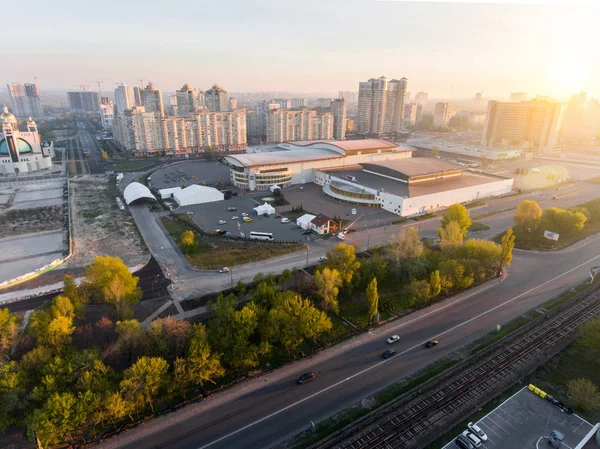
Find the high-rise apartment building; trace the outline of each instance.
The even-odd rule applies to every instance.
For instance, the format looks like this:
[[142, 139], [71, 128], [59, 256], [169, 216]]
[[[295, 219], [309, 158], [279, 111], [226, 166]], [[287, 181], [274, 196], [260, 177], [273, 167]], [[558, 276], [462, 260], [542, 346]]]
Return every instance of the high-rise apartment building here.
[[228, 111], [229, 105], [229, 98], [227, 93], [222, 87], [217, 85], [213, 85], [211, 89], [205, 91], [205, 103], [209, 111], [214, 112], [224, 112]]
[[238, 102], [236, 98], [232, 97], [230, 97], [229, 100], [229, 110], [232, 111], [238, 108]]
[[73, 92], [67, 92], [69, 104], [70, 111], [74, 113], [92, 113], [96, 114], [100, 112], [100, 105], [99, 94], [96, 92], [92, 92], [77, 91]]
[[452, 104], [448, 103], [440, 102], [436, 103], [433, 120], [433, 127], [447, 127], [451, 118], [456, 114], [455, 108]]
[[345, 98], [348, 104], [354, 104], [357, 102], [358, 96], [356, 92], [348, 91], [339, 91], [338, 96], [338, 98]]
[[35, 118], [39, 118], [43, 117], [43, 110], [37, 84], [31, 83], [26, 83], [23, 85], [16, 83], [6, 85], [7, 86], [14, 114], [18, 118], [26, 118], [30, 117]]
[[566, 107], [560, 141], [564, 146], [569, 149], [585, 150], [593, 150], [596, 145], [597, 135], [598, 137], [599, 124], [595, 118], [593, 103], [591, 101], [588, 108], [587, 93], [582, 91], [578, 94], [573, 94]]
[[489, 101], [481, 144], [487, 146], [513, 146], [544, 153], [551, 153], [557, 146], [563, 123], [564, 105], [559, 102], [540, 100], [519, 102], [509, 102]]
[[346, 130], [346, 120], [347, 102], [345, 98], [339, 98], [341, 99], [336, 99], [331, 102], [331, 108], [334, 120], [333, 133], [333, 138], [339, 140], [345, 140]]
[[331, 98], [318, 98], [317, 101], [317, 107], [322, 108], [330, 108], [331, 106], [331, 102], [334, 100]]
[[154, 113], [161, 118], [164, 117], [164, 111], [162, 94], [161, 90], [155, 88], [154, 83], [148, 83], [146, 87], [140, 91], [141, 101], [142, 105], [147, 113]]
[[135, 105], [138, 106], [142, 106], [142, 102], [141, 95], [142, 87], [135, 86], [133, 87], [134, 93]]
[[100, 108], [100, 113], [101, 123], [104, 130], [112, 130], [114, 125], [114, 105], [112, 101], [106, 97], [102, 97]]
[[290, 99], [286, 99], [276, 98], [271, 101], [271, 102], [279, 105], [280, 109], [290, 109], [292, 108], [292, 104]]
[[304, 98], [292, 98], [290, 101], [291, 107], [292, 109], [296, 109], [304, 107], [307, 107], [307, 100]]
[[222, 112], [216, 113], [202, 110], [189, 117], [161, 117], [153, 112], [146, 112], [144, 107], [134, 107], [118, 117], [115, 122], [115, 140], [122, 149], [133, 155], [138, 156], [161, 154], [189, 154], [200, 153], [209, 147], [214, 151], [244, 150], [246, 146], [246, 112], [244, 108], [229, 112]]
[[182, 88], [176, 91], [177, 111], [177, 115], [181, 117], [189, 117], [193, 115], [198, 109], [199, 105], [198, 95], [198, 91], [187, 84], [184, 84]]
[[315, 110], [304, 109], [298, 110], [286, 110], [278, 109], [268, 112], [266, 122], [267, 142], [272, 143], [289, 142], [307, 140], [333, 139], [334, 118], [332, 113], [326, 113], [320, 114]]
[[116, 114], [120, 113], [137, 105], [135, 96], [134, 87], [123, 83], [118, 85], [114, 91]]
[[474, 99], [474, 103], [477, 107], [478, 106], [481, 104], [482, 100], [482, 94], [481, 92], [477, 92], [475, 95]]
[[422, 116], [423, 105], [419, 103], [405, 103], [404, 118], [404, 122], [405, 126], [413, 126], [417, 124], [420, 120]]
[[385, 134], [395, 134], [399, 135], [403, 129], [404, 119], [404, 102], [408, 81], [406, 78], [396, 79], [389, 81], [384, 77], [359, 83], [358, 111], [357, 124], [357, 133], [374, 137], [379, 137]]
[[515, 93], [510, 93], [510, 97], [509, 101], [512, 102], [519, 102], [526, 101], [527, 99], [527, 93], [523, 92], [519, 92]]
[[428, 97], [428, 93], [424, 92], [420, 91], [422, 92], [418, 92], [415, 96], [414, 102], [423, 105], [425, 105], [427, 102]]
[[411, 94], [410, 92], [406, 92], [404, 100], [405, 105], [409, 103], [411, 103]]

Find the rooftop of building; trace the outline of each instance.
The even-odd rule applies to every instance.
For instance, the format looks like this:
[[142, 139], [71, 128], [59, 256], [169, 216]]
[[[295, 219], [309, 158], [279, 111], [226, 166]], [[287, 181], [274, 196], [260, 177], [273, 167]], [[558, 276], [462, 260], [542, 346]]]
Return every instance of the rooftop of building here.
[[284, 164], [307, 161], [312, 161], [334, 159], [341, 158], [344, 156], [329, 149], [317, 148], [308, 148], [304, 149], [292, 150], [270, 151], [257, 153], [250, 153], [226, 156], [225, 159], [229, 164], [240, 167], [249, 167]]
[[418, 157], [374, 163], [360, 163], [363, 169], [386, 176], [403, 179], [421, 176], [440, 174], [447, 172], [454, 172], [463, 170], [463, 166], [447, 161], [431, 157]]

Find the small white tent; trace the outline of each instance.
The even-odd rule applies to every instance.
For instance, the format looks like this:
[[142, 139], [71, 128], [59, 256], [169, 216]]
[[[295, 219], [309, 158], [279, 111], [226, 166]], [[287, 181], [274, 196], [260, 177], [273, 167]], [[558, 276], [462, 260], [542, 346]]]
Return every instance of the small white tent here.
[[275, 209], [272, 206], [265, 202], [264, 204], [258, 206], [253, 209], [255, 215], [262, 215], [266, 212], [269, 216], [275, 213]]
[[309, 214], [305, 214], [296, 219], [296, 224], [302, 228], [303, 229], [307, 230], [311, 229], [312, 226], [311, 221], [317, 217], [314, 215]]
[[277, 189], [280, 190], [281, 190], [281, 187], [275, 184], [270, 186], [270, 191], [273, 192]]
[[179, 192], [183, 189], [180, 187], [175, 187], [173, 188], [167, 188], [159, 190], [159, 193], [161, 197], [161, 199], [171, 199], [175, 192]]

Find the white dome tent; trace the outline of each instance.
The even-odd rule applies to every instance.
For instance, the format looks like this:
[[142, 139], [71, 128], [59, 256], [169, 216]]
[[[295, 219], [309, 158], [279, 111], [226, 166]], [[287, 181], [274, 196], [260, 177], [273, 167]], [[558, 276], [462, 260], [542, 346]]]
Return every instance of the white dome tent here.
[[145, 199], [156, 201], [156, 199], [145, 185], [137, 182], [132, 182], [125, 188], [123, 194], [126, 204], [129, 205], [133, 202], [138, 200]]
[[255, 215], [263, 215], [266, 213], [269, 215], [275, 214], [275, 208], [265, 202], [263, 205], [256, 206], [253, 210]]

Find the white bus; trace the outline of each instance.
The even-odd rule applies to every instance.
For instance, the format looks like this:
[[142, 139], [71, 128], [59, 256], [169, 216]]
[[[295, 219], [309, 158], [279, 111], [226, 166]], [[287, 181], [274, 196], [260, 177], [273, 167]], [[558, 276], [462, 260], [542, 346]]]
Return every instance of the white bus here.
[[259, 232], [250, 231], [250, 239], [264, 240], [273, 241], [274, 239], [273, 233]]

